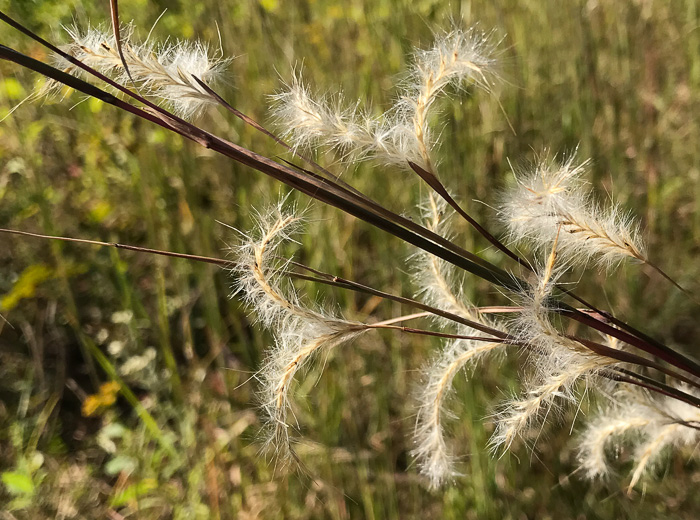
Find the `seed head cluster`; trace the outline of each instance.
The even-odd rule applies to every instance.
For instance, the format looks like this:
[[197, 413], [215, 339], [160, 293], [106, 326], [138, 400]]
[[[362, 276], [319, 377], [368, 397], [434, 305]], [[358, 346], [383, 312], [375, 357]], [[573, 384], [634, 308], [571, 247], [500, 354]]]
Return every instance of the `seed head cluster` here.
[[365, 325], [344, 320], [321, 310], [315, 310], [302, 304], [290, 283], [283, 290], [285, 265], [276, 260], [279, 247], [299, 226], [302, 219], [291, 210], [285, 211], [281, 204], [260, 214], [257, 233], [253, 237], [244, 233], [242, 243], [234, 250], [235, 260], [232, 270], [234, 281], [234, 294], [240, 293], [245, 301], [254, 309], [261, 324], [273, 332], [275, 339], [274, 345], [267, 353], [264, 363], [257, 376], [261, 386], [259, 396], [264, 417], [267, 423], [265, 442], [283, 460], [289, 460], [294, 453], [290, 431], [296, 426], [289, 423], [289, 414], [292, 409], [289, 394], [296, 375], [315, 357], [323, 351], [327, 351], [360, 335], [368, 329]]
[[559, 254], [569, 262], [584, 265], [590, 260], [604, 267], [613, 267], [626, 259], [646, 262], [644, 248], [639, 237], [639, 225], [626, 213], [617, 206], [602, 207], [595, 202], [586, 188], [582, 178], [588, 166], [588, 160], [577, 164], [575, 153], [560, 163], [554, 158], [544, 157], [533, 168], [518, 175], [516, 186], [505, 195], [500, 214], [513, 240], [530, 243], [537, 248], [548, 248], [557, 239], [559, 246]]
[[[394, 298], [418, 306], [433, 317], [432, 330], [398, 330], [446, 338], [442, 347], [424, 367], [414, 395], [416, 414], [412, 454], [431, 488], [441, 486], [459, 476], [458, 453], [450, 443], [446, 422], [457, 423], [449, 408], [455, 376], [483, 362], [496, 362], [507, 354], [523, 359], [520, 390], [498, 408], [490, 447], [495, 451], [511, 449], [566, 406], [578, 407], [584, 394], [599, 389], [607, 404], [579, 438], [581, 472], [591, 479], [609, 474], [609, 448], [635, 442], [631, 489], [655, 463], [665, 448], [691, 445], [699, 441], [700, 411], [693, 403], [700, 395], [696, 387], [682, 382], [659, 383], [652, 394], [649, 385], [630, 386], [629, 373], [646, 383], [651, 380], [645, 373], [632, 371], [653, 362], [648, 352], [638, 355], [644, 361], [635, 366], [612, 326], [603, 334], [582, 337], [563, 322], [562, 286], [573, 268], [598, 267], [604, 275], [625, 260], [650, 264], [641, 240], [639, 224], [617, 205], [598, 203], [585, 181], [589, 161], [578, 161], [575, 153], [559, 158], [546, 154], [531, 167], [517, 172], [514, 186], [507, 190], [497, 210], [511, 243], [528, 244], [534, 259], [521, 262], [515, 285], [503, 285], [512, 306], [483, 309], [465, 296], [466, 271], [420, 248], [410, 259], [416, 299]], [[490, 92], [499, 76], [496, 70], [497, 45], [492, 34], [474, 28], [437, 35], [432, 48], [415, 51], [407, 80], [399, 87], [396, 103], [377, 117], [358, 102], [347, 104], [342, 95], [315, 96], [297, 71], [282, 91], [272, 98], [272, 113], [293, 148], [321, 145], [333, 148], [348, 160], [374, 159], [412, 171], [414, 164], [437, 180], [436, 137], [431, 127], [436, 101], [450, 89], [472, 85]], [[262, 414], [266, 420], [265, 443], [282, 460], [294, 460], [295, 429], [293, 383], [317, 357], [382, 325], [348, 320], [305, 300], [290, 281], [299, 265], [284, 257], [284, 245], [300, 232], [304, 219], [284, 202], [259, 213], [255, 231], [240, 234], [239, 244], [232, 249], [233, 294], [242, 296], [262, 326], [270, 330], [275, 340], [256, 375]], [[133, 31], [130, 25], [121, 32], [126, 71], [113, 34], [101, 29], [67, 29], [72, 41], [65, 47], [71, 56], [127, 86], [132, 80], [138, 89], [170, 105], [181, 117], [196, 117], [216, 101], [195, 79], [208, 83], [219, 81], [228, 61], [211, 55], [205, 44], [180, 42], [163, 45], [133, 43]], [[459, 239], [449, 226], [457, 216], [450, 193], [436, 189], [425, 197], [417, 219], [432, 243]], [[71, 73], [84, 74], [71, 64], [58, 59], [58, 66]], [[342, 187], [331, 193], [338, 197], [359, 193]], [[358, 196], [362, 210], [376, 210], [369, 200]], [[364, 286], [367, 292], [391, 296]], [[464, 212], [457, 212], [479, 230]], [[347, 281], [339, 286], [357, 288]], [[579, 311], [567, 307], [569, 315]]]
[[[609, 455], [620, 454], [620, 447], [629, 444], [635, 445], [632, 456], [635, 462], [629, 486], [630, 490], [636, 486], [645, 472], [650, 470], [661, 461], [664, 451], [671, 448], [695, 447], [700, 440], [700, 413], [697, 407], [667, 397], [652, 395], [648, 392], [637, 388], [621, 387], [612, 400], [612, 404], [589, 423], [579, 440], [579, 458], [582, 469], [589, 478], [597, 478], [609, 476], [611, 472]], [[697, 390], [684, 385], [679, 387], [698, 396]]]
[[[489, 444], [494, 451], [508, 450], [567, 407], [577, 408], [585, 394], [604, 388], [603, 397], [616, 394], [615, 371], [623, 365], [619, 360], [590, 349], [584, 341], [565, 333], [557, 309], [557, 289], [573, 267], [594, 265], [608, 271], [625, 260], [647, 262], [637, 223], [617, 205], [601, 206], [594, 198], [585, 181], [589, 161], [578, 161], [575, 152], [560, 159], [547, 153], [531, 167], [517, 172], [515, 186], [507, 191], [497, 211], [512, 242], [530, 244], [536, 260], [526, 283], [510, 297], [517, 306], [511, 316], [487, 315], [465, 297], [462, 273], [451, 264], [420, 249], [409, 259], [417, 296], [424, 303], [494, 330], [493, 342], [473, 328], [437, 317], [435, 324], [464, 338], [450, 339], [423, 369], [414, 396], [417, 411], [412, 454], [431, 487], [438, 487], [457, 478], [459, 456], [450, 445], [446, 424], [457, 419], [448, 409], [455, 375], [488, 360], [495, 363], [507, 353], [517, 353], [526, 361], [519, 393], [502, 403], [493, 418], [496, 427]], [[376, 118], [358, 103], [345, 104], [342, 94], [315, 97], [298, 72], [284, 90], [273, 97], [273, 113], [286, 138], [296, 147], [320, 145], [335, 149], [347, 160], [373, 159], [408, 169], [412, 162], [437, 177], [431, 116], [436, 100], [451, 86], [475, 85], [490, 91], [496, 78], [493, 36], [474, 29], [439, 35], [432, 48], [415, 53], [408, 81], [400, 88], [396, 104]], [[272, 437], [275, 444], [288, 442], [286, 415], [279, 411], [287, 409], [288, 378], [319, 349], [332, 347], [364, 332], [360, 325], [302, 309], [293, 297], [278, 298], [289, 303], [271, 303], [278, 290], [264, 290], [253, 273], [257, 268], [249, 267], [245, 293], [260, 297], [248, 297], [262, 321], [277, 331], [278, 342], [260, 373], [266, 413], [284, 432]], [[634, 486], [664, 446], [690, 444], [698, 430], [687, 427], [686, 421], [695, 421], [696, 407], [670, 399], [651, 398], [647, 393], [632, 391], [591, 422], [588, 432], [581, 438], [581, 462], [588, 478], [606, 475], [605, 446], [618, 436], [631, 430], [643, 431], [645, 439], [636, 452], [637, 463], [630, 486]], [[425, 228], [448, 239], [455, 237], [449, 226], [454, 212], [438, 193], [430, 193], [422, 203], [420, 218]], [[609, 350], [623, 348], [615, 338], [603, 335], [602, 341]], [[280, 323], [265, 317], [272, 305], [284, 320]], [[254, 251], [262, 242], [251, 242], [245, 250]], [[619, 412], [620, 406], [628, 407], [625, 414]]]

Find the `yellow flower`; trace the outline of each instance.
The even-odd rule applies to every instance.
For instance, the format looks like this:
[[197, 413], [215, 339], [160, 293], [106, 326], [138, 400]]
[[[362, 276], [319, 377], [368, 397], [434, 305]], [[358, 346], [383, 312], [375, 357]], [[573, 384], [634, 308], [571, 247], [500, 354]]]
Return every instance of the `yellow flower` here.
[[90, 417], [97, 411], [100, 406], [100, 400], [98, 395], [90, 395], [83, 401], [82, 408], [82, 415], [86, 417]]
[[87, 396], [82, 405], [82, 412], [83, 416], [87, 417], [95, 415], [99, 412], [103, 412], [107, 408], [113, 405], [116, 401], [117, 394], [120, 389], [120, 384], [114, 381], [110, 381], [101, 385], [98, 393]]

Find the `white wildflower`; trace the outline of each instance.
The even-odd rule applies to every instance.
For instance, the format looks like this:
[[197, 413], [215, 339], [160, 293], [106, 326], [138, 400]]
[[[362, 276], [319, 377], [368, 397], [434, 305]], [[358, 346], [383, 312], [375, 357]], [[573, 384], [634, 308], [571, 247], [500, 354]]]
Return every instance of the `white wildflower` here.
[[112, 323], [117, 324], [128, 324], [132, 321], [133, 317], [133, 311], [129, 310], [124, 310], [115, 312], [111, 315], [111, 319]]
[[126, 376], [132, 375], [142, 371], [152, 365], [156, 357], [156, 352], [154, 348], [150, 347], [145, 350], [143, 354], [130, 357], [122, 364], [119, 370], [121, 375]]
[[125, 344], [119, 340], [113, 340], [108, 344], [107, 349], [111, 356], [118, 357], [123, 352]]

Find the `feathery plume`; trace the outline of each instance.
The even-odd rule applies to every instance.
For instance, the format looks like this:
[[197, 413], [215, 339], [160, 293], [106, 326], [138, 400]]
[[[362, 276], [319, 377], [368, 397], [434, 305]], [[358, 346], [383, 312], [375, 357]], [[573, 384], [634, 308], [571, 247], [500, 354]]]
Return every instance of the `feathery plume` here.
[[573, 402], [577, 400], [575, 389], [577, 382], [582, 379], [588, 380], [606, 367], [615, 363], [613, 359], [594, 354], [575, 341], [563, 336], [551, 321], [552, 309], [550, 299], [558, 279], [566, 268], [566, 264], [557, 264], [558, 250], [558, 237], [554, 237], [554, 244], [543, 269], [536, 270], [536, 283], [522, 296], [522, 309], [515, 323], [516, 338], [530, 346], [529, 360], [536, 372], [525, 384], [524, 397], [513, 399], [505, 404], [502, 411], [497, 415], [497, 427], [490, 441], [493, 451], [502, 446], [509, 448], [514, 440], [530, 427], [541, 414], [543, 407], [549, 413], [558, 400]]
[[[428, 478], [431, 488], [438, 488], [447, 481], [459, 475], [455, 467], [455, 458], [448, 448], [444, 430], [444, 418], [450, 416], [446, 403], [452, 391], [452, 385], [455, 375], [469, 364], [473, 365], [486, 355], [504, 345], [500, 343], [488, 343], [459, 339], [448, 342], [443, 350], [423, 372], [424, 381], [416, 395], [418, 410], [414, 438], [415, 448], [411, 451], [417, 461], [421, 473]], [[484, 319], [477, 309], [468, 304], [461, 293], [454, 290], [454, 270], [451, 265], [438, 258], [423, 251], [414, 254], [414, 277], [419, 288], [419, 294], [426, 303], [492, 327], [496, 325]], [[445, 214], [448, 210], [446, 202], [442, 199], [437, 199], [431, 192], [421, 208], [424, 225], [430, 230], [444, 235], [449, 233]], [[473, 335], [478, 332], [468, 327], [459, 327], [459, 335]]]
[[428, 117], [435, 100], [450, 84], [458, 85], [470, 82], [487, 89], [492, 85], [495, 45], [491, 36], [475, 28], [464, 31], [457, 30], [437, 37], [432, 49], [417, 52], [407, 85], [401, 90], [397, 103], [379, 118], [371, 118], [368, 110], [361, 110], [359, 103], [344, 109], [342, 94], [334, 100], [326, 96], [314, 99], [297, 73], [283, 92], [273, 96], [275, 118], [287, 137], [297, 146], [319, 143], [338, 149], [343, 155], [357, 159], [376, 159], [385, 163], [407, 167], [408, 162], [413, 162], [432, 172], [433, 168], [429, 153], [434, 144], [431, 140]]
[[325, 96], [314, 100], [308, 86], [304, 84], [300, 73], [295, 73], [291, 83], [285, 86], [285, 90], [272, 96], [274, 117], [283, 131], [283, 135], [297, 146], [302, 147], [320, 143], [339, 149], [342, 153], [350, 153], [359, 149], [364, 149], [372, 146], [374, 122], [360, 111], [358, 104], [351, 108], [342, 108], [343, 100], [341, 95], [334, 101]]
[[434, 172], [430, 155], [430, 151], [434, 144], [431, 136], [428, 118], [430, 111], [439, 95], [450, 85], [458, 86], [467, 83], [473, 83], [487, 90], [491, 89], [495, 59], [493, 58], [495, 47], [492, 36], [473, 27], [467, 31], [455, 30], [437, 37], [432, 48], [416, 52], [414, 65], [410, 73], [410, 82], [403, 92], [396, 109], [412, 127], [418, 156], [422, 159], [417, 163], [430, 172]]
[[291, 407], [289, 392], [296, 374], [322, 350], [327, 350], [356, 337], [370, 328], [366, 325], [344, 320], [327, 313], [307, 308], [300, 303], [298, 297], [291, 286], [286, 291], [281, 288], [281, 276], [285, 267], [275, 263], [276, 253], [282, 242], [289, 239], [301, 222], [300, 218], [284, 211], [281, 205], [259, 217], [260, 236], [254, 237], [247, 236], [243, 244], [236, 249], [236, 264], [232, 269], [235, 279], [235, 294], [241, 292], [244, 298], [255, 310], [255, 314], [264, 326], [271, 329], [275, 337], [275, 344], [268, 352], [264, 363], [257, 376], [261, 384], [260, 398], [268, 426], [266, 444], [274, 449], [282, 459], [290, 459], [293, 455], [292, 442], [288, 417]]
[[285, 90], [273, 96], [273, 115], [285, 138], [298, 147], [320, 144], [336, 149], [346, 158], [354, 158], [359, 160], [372, 157], [381, 157], [385, 162], [405, 164], [408, 157], [419, 160], [419, 156], [410, 155], [411, 144], [410, 140], [412, 135], [408, 128], [399, 121], [388, 121], [392, 119], [386, 113], [384, 119], [374, 119], [357, 102], [354, 106], [343, 108], [343, 94], [338, 94], [335, 99], [328, 96], [313, 97], [308, 86], [304, 84], [300, 73], [295, 73], [293, 80], [286, 86]]
[[611, 267], [628, 257], [648, 264], [639, 235], [639, 225], [617, 206], [602, 208], [592, 200], [581, 179], [588, 165], [588, 160], [576, 165], [574, 153], [561, 163], [545, 156], [530, 172], [518, 176], [516, 185], [505, 197], [500, 213], [513, 240], [529, 241], [539, 248], [549, 247], [558, 234], [559, 251], [563, 258], [572, 263], [584, 263], [594, 259], [600, 266]]
[[682, 433], [686, 428], [682, 425], [676, 424], [669, 424], [659, 428], [651, 434], [648, 441], [637, 448], [635, 456], [636, 463], [628, 489], [630, 492], [636, 485], [642, 476], [648, 465], [654, 461], [660, 454], [662, 449], [675, 441], [678, 433]]
[[[194, 118], [202, 114], [205, 108], [218, 102], [195, 81], [195, 76], [208, 85], [219, 81], [229, 61], [220, 57], [211, 57], [207, 46], [201, 42], [190, 42], [180, 41], [160, 46], [149, 43], [136, 44], [132, 40], [134, 26], [128, 25], [121, 30], [124, 60], [136, 85], [148, 95], [163, 101], [170, 105], [177, 115], [187, 118]], [[72, 41], [62, 49], [89, 66], [125, 85], [129, 85], [131, 81], [120, 56], [113, 32], [93, 27], [83, 31], [74, 26], [66, 29]], [[83, 76], [85, 72], [56, 55], [55, 65], [69, 73]], [[55, 85], [49, 84], [43, 93], [49, 93]]]
[[[456, 277], [456, 270], [453, 265], [420, 249], [412, 257], [412, 273], [414, 282], [418, 288], [417, 295], [427, 304], [466, 318], [478, 321], [480, 317], [478, 311], [467, 301]], [[453, 212], [442, 198], [438, 198], [431, 191], [420, 208], [423, 225], [430, 230], [447, 238], [450, 238], [449, 220]]]
[[[616, 439], [616, 451], [626, 443], [636, 443], [636, 448], [633, 453], [634, 465], [629, 486], [630, 491], [635, 487], [645, 473], [659, 458], [667, 446], [694, 446], [700, 439], [700, 410], [696, 407], [665, 396], [654, 395], [635, 387], [622, 387], [610, 407], [589, 423], [579, 442], [579, 460], [582, 468], [588, 478], [604, 477], [611, 472], [606, 454], [607, 446]], [[685, 385], [678, 385], [679, 389], [698, 395], [698, 391]]]
[[514, 399], [506, 404], [504, 411], [497, 416], [497, 428], [490, 441], [490, 445], [494, 451], [502, 446], [508, 449], [517, 436], [529, 429], [542, 414], [542, 410], [546, 409], [545, 415], [549, 415], [558, 401], [575, 403], [578, 399], [574, 386], [583, 378], [588, 378], [602, 367], [598, 359], [587, 359], [583, 356], [572, 356], [572, 360], [563, 365], [559, 371], [549, 373], [546, 378], [540, 380], [540, 384], [526, 383], [525, 396], [519, 399]]
[[[417, 395], [419, 405], [414, 436], [415, 447], [411, 453], [417, 460], [421, 474], [429, 478], [430, 488], [438, 488], [448, 480], [459, 475], [455, 468], [455, 458], [451, 453], [445, 440], [444, 423], [444, 415], [450, 416], [445, 405], [452, 391], [452, 385], [455, 375], [469, 363], [474, 364], [483, 357], [504, 344], [500, 343], [487, 343], [460, 339], [452, 341], [424, 372], [425, 381]], [[459, 334], [472, 334], [473, 329], [461, 328]]]
[[629, 416], [628, 412], [619, 409], [615, 415], [598, 417], [595, 421], [590, 423], [580, 441], [579, 450], [579, 458], [586, 477], [591, 479], [608, 475], [610, 469], [605, 453], [607, 445], [611, 438], [622, 435], [628, 432], [647, 426], [651, 421], [647, 418]]

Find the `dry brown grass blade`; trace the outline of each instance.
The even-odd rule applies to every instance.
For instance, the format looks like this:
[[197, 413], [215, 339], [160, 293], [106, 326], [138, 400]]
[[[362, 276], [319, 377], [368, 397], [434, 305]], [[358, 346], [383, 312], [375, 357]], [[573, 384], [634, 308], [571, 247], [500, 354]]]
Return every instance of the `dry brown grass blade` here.
[[495, 247], [525, 268], [530, 271], [534, 270], [528, 263], [513, 252], [498, 239], [490, 233], [466, 212], [454, 199], [435, 174], [430, 172], [409, 160], [409, 165], [414, 172], [418, 175], [464, 219]]
[[611, 370], [614, 374], [612, 378], [618, 381], [624, 382], [638, 386], [684, 402], [693, 406], [700, 408], [700, 399], [693, 395], [656, 380], [645, 375], [641, 374], [622, 368], [617, 367]]
[[[192, 76], [199, 86], [214, 99], [224, 108], [232, 113], [247, 124], [269, 137], [282, 146], [290, 151], [294, 151], [290, 145], [273, 133], [271, 132], [256, 121], [232, 106], [226, 101], [215, 91], [200, 79], [196, 76]], [[315, 167], [320, 169], [329, 175], [332, 175], [315, 162], [308, 158], [295, 152], [296, 155], [308, 162]]]
[[615, 359], [621, 362], [657, 370], [662, 373], [696, 388], [700, 388], [700, 383], [696, 380], [691, 379], [654, 361], [623, 350], [615, 349], [605, 345], [582, 338], [571, 335], [564, 335], [566, 338], [577, 342], [593, 352], [601, 356]]
[[433, 314], [475, 329], [502, 339], [508, 338], [507, 334], [503, 332], [465, 318], [428, 305], [413, 299], [389, 293], [349, 280], [324, 273], [307, 266], [294, 262], [289, 263], [318, 275], [316, 276], [306, 275], [299, 273], [294, 273], [295, 278], [321, 284], [329, 285], [370, 295], [393, 301], [414, 308], [427, 311]]
[[136, 85], [131, 74], [123, 52], [120, 30], [118, 0], [110, 0], [110, 10], [112, 26], [116, 45], [119, 56], [125, 71], [134, 88], [137, 89]]

